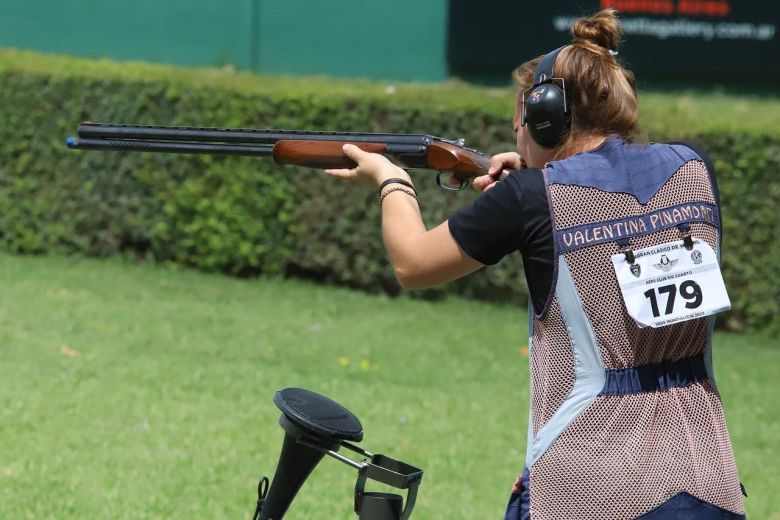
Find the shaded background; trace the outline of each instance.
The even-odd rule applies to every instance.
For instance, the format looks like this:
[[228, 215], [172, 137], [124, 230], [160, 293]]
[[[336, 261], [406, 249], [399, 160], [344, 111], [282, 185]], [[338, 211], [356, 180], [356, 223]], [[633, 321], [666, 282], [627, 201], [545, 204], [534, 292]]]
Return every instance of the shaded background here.
[[574, 18], [609, 6], [618, 8], [626, 35], [620, 58], [646, 83], [694, 82], [707, 85], [713, 82], [749, 86], [780, 85], [780, 68], [777, 29], [780, 18], [780, 5], [772, 2], [711, 0], [628, 0], [521, 2], [514, 0], [397, 0], [393, 2], [285, 0], [229, 0], [210, 2], [136, 0], [132, 2], [98, 0], [3, 0], [0, 4], [0, 45], [95, 57], [189, 65], [226, 66], [266, 74], [314, 74], [408, 81], [438, 82], [452, 75], [484, 83], [507, 83], [510, 71], [523, 61], [569, 41], [569, 25]]

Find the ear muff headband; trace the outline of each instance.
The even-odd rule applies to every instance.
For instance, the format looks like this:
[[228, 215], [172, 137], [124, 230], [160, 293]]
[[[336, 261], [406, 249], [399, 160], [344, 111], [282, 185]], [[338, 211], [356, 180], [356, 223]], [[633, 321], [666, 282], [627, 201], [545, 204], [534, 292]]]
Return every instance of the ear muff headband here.
[[570, 123], [565, 94], [565, 84], [562, 78], [553, 78], [553, 69], [557, 56], [566, 46], [562, 46], [544, 56], [535, 70], [533, 85], [523, 93], [521, 125], [528, 125], [529, 133], [534, 141], [545, 148], [553, 148], [559, 144], [568, 130]]
[[546, 54], [542, 59], [536, 68], [534, 80], [536, 84], [540, 84], [551, 79], [553, 75], [553, 70], [556, 59], [558, 55], [568, 45], [564, 45]]

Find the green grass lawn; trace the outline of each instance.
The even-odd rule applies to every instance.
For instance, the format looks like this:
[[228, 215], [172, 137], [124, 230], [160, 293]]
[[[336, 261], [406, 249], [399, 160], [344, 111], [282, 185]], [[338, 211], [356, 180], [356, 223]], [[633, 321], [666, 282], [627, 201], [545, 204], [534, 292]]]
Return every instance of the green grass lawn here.
[[[298, 386], [320, 392], [348, 406], [364, 423], [364, 448], [401, 459], [426, 470], [413, 519], [500, 519], [516, 473], [522, 470], [528, 402], [525, 311], [453, 299], [437, 303], [374, 296], [291, 281], [241, 280], [119, 261], [0, 256], [0, 518], [113, 519], [133, 518], [249, 519], [253, 510], [257, 477], [274, 472], [282, 439], [272, 395], [279, 387]], [[780, 518], [778, 438], [780, 400], [776, 398], [780, 340], [758, 336], [716, 335], [715, 361], [741, 475], [751, 497], [746, 501], [751, 518]], [[337, 519], [356, 518], [350, 508], [356, 472], [328, 457], [315, 470], [291, 508], [289, 518]]]

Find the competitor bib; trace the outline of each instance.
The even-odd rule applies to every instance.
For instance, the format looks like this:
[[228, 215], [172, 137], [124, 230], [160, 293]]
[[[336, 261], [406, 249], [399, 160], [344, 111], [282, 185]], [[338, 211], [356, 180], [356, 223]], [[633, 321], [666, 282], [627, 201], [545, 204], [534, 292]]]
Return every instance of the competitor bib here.
[[681, 241], [670, 242], [634, 251], [635, 260], [633, 264], [628, 263], [623, 253], [612, 255], [612, 261], [628, 313], [640, 327], [650, 326], [656, 328], [687, 320], [699, 318], [730, 309], [730, 302], [714, 250], [704, 241], [695, 238], [693, 250], [687, 250]]

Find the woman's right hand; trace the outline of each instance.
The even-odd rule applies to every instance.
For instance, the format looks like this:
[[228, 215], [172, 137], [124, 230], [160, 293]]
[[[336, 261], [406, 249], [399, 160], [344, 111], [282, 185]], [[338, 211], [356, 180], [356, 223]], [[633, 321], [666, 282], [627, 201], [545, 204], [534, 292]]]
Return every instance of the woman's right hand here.
[[516, 152], [507, 152], [494, 155], [491, 159], [491, 163], [487, 175], [476, 177], [472, 180], [472, 185], [478, 192], [483, 193], [495, 186], [496, 182], [502, 180], [512, 170], [517, 170], [523, 168], [524, 164], [520, 155]]

